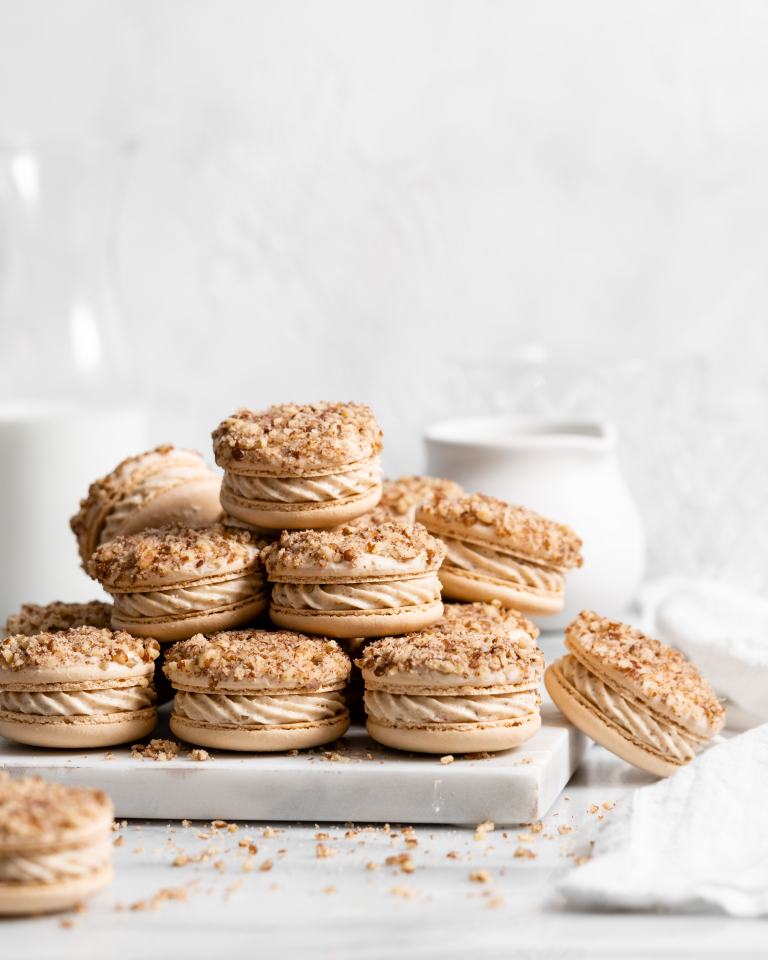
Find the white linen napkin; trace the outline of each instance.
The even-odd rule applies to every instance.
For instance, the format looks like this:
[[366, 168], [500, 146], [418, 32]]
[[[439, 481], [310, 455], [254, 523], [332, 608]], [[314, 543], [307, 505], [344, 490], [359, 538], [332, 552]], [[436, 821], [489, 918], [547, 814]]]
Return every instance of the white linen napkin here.
[[583, 906], [640, 910], [664, 909], [678, 911], [720, 910], [736, 917], [768, 917], [768, 818], [765, 805], [768, 798], [768, 723], [709, 749], [671, 777], [627, 794], [598, 831], [593, 857], [585, 865], [571, 869], [558, 888], [570, 902]]
[[644, 628], [664, 642], [680, 649], [700, 670], [719, 694], [727, 700], [727, 723], [730, 728], [745, 729], [768, 720], [768, 600], [731, 586], [713, 581], [671, 579], [649, 584], [642, 592], [641, 601]]

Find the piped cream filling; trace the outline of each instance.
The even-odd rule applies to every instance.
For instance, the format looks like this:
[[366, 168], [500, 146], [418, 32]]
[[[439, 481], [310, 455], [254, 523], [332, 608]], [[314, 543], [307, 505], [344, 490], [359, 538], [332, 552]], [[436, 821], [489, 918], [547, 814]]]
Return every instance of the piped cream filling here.
[[260, 595], [264, 589], [263, 578], [259, 572], [219, 582], [179, 588], [170, 588], [164, 591], [118, 594], [114, 595], [115, 614], [122, 618], [152, 618], [171, 615], [184, 614], [227, 606], [245, 601]]
[[0, 857], [0, 883], [13, 884], [50, 884], [82, 877], [100, 870], [110, 864], [111, 846], [107, 839], [98, 843], [52, 853], [29, 855], [14, 855]]
[[347, 584], [297, 584], [275, 583], [272, 592], [272, 605], [300, 610], [316, 610], [323, 611], [388, 609], [429, 603], [440, 599], [441, 586], [437, 575], [432, 574], [408, 580]]
[[563, 676], [574, 689], [603, 715], [619, 726], [632, 738], [649, 746], [662, 755], [671, 757], [681, 762], [689, 762], [703, 746], [701, 742], [672, 723], [654, 715], [650, 709], [636, 701], [632, 701], [611, 689], [572, 655], [567, 655], [559, 661], [559, 668]]
[[377, 690], [366, 690], [364, 698], [366, 712], [371, 719], [388, 725], [407, 726], [418, 726], [428, 723], [463, 723], [517, 720], [536, 715], [539, 709], [540, 697], [536, 690], [529, 690], [507, 694], [466, 696], [434, 696], [395, 694]]
[[375, 458], [347, 471], [326, 476], [285, 478], [246, 476], [229, 471], [225, 472], [224, 487], [237, 496], [250, 500], [289, 503], [333, 501], [369, 492], [380, 483], [381, 471], [379, 460]]
[[185, 691], [178, 691], [174, 698], [173, 713], [180, 717], [203, 722], [232, 724], [245, 726], [262, 725], [279, 725], [324, 720], [341, 714], [345, 708], [343, 693], [337, 691], [304, 694], [252, 695], [219, 694]]
[[447, 537], [441, 537], [447, 548], [447, 554], [444, 563], [445, 568], [450, 566], [502, 580], [526, 589], [549, 593], [562, 593], [564, 589], [564, 576], [557, 571], [522, 561], [506, 553], [494, 549]]
[[150, 685], [138, 685], [134, 686], [77, 691], [0, 691], [0, 710], [30, 715], [45, 716], [91, 716], [136, 711], [152, 706], [156, 699], [154, 687]]

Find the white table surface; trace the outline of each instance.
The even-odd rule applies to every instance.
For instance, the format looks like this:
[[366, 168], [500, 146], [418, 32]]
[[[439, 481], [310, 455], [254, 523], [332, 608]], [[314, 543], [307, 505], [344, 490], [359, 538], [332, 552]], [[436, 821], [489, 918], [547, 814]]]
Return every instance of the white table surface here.
[[[612, 816], [602, 806], [649, 779], [595, 746], [545, 821], [542, 831], [521, 842], [525, 829], [497, 830], [477, 840], [472, 829], [415, 827], [418, 846], [408, 849], [400, 829], [393, 838], [381, 828], [346, 839], [346, 828], [319, 827], [331, 837], [317, 841], [314, 825], [279, 827], [275, 836], [262, 836], [267, 824], [239, 825], [236, 832], [198, 839], [210, 826], [131, 822], [121, 831], [122, 845], [115, 847], [115, 879], [111, 888], [89, 902], [86, 912], [64, 920], [60, 916], [0, 922], [0, 956], [5, 960], [37, 960], [97, 957], [103, 960], [162, 957], [223, 958], [231, 956], [371, 960], [417, 956], [435, 958], [519, 957], [523, 958], [732, 957], [768, 956], [768, 924], [713, 916], [602, 914], [566, 910], [553, 889], [556, 879], [573, 863], [573, 855], [587, 851], [599, 816]], [[163, 900], [155, 910], [129, 908], [167, 888], [184, 890], [187, 900]], [[409, 875], [383, 863], [386, 857], [410, 852], [414, 869]], [[248, 835], [258, 846], [251, 873], [242, 869], [247, 854], [237, 843]], [[193, 856], [212, 847], [219, 849], [203, 862], [172, 866], [181, 851]], [[527, 847], [537, 854], [535, 859], [514, 858], [516, 847]], [[472, 882], [470, 872], [487, 870], [490, 883]], [[337, 852], [331, 857], [317, 858], [318, 841]], [[267, 859], [274, 861], [271, 871], [257, 869]], [[365, 868], [368, 861], [381, 865], [376, 871]], [[561, 836], [558, 826], [574, 828]]]

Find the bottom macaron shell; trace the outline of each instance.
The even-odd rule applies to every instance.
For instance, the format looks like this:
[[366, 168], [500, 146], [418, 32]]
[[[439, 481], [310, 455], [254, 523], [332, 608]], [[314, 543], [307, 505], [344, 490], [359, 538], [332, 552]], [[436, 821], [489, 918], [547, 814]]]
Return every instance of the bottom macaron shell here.
[[8, 884], [0, 883], [0, 916], [8, 916], [31, 915], [56, 912], [70, 909], [83, 900], [107, 886], [112, 880], [112, 868], [107, 866], [86, 876], [50, 884]]
[[273, 623], [286, 629], [338, 639], [367, 638], [404, 634], [427, 628], [437, 622], [443, 615], [443, 602], [438, 600], [423, 605], [365, 611], [331, 611], [297, 610], [293, 608], [270, 606], [270, 618]]
[[349, 728], [350, 722], [349, 712], [345, 710], [342, 714], [322, 721], [284, 725], [249, 727], [223, 724], [219, 725], [182, 718], [175, 714], [171, 714], [170, 725], [171, 731], [178, 737], [192, 744], [223, 750], [251, 752], [278, 752], [293, 749], [303, 749], [327, 744], [343, 736]]
[[158, 720], [155, 707], [149, 707], [142, 710], [90, 717], [84, 716], [51, 718], [5, 711], [0, 712], [0, 736], [22, 744], [63, 749], [92, 748], [111, 746], [143, 738], [152, 732]]
[[376, 486], [369, 492], [340, 500], [305, 503], [290, 503], [280, 504], [269, 501], [251, 501], [237, 496], [222, 488], [221, 503], [227, 513], [254, 526], [274, 531], [313, 529], [328, 529], [350, 521], [372, 510], [379, 502], [381, 495], [381, 486]]
[[542, 615], [551, 615], [560, 612], [564, 605], [564, 594], [543, 595], [511, 584], [507, 585], [498, 580], [465, 571], [460, 571], [456, 568], [447, 569], [443, 565], [438, 573], [442, 586], [444, 599], [451, 599], [465, 602], [498, 600], [501, 604], [527, 614]]
[[137, 637], [153, 638], [162, 643], [169, 643], [190, 638], [199, 633], [212, 633], [242, 626], [255, 620], [267, 610], [268, 602], [266, 594], [223, 609], [197, 612], [184, 616], [153, 619], [128, 619], [112, 614], [112, 628], [126, 631]]
[[598, 713], [596, 708], [586, 702], [561, 674], [556, 662], [547, 668], [544, 677], [545, 686], [553, 701], [563, 715], [583, 733], [608, 750], [639, 769], [660, 777], [668, 776], [679, 770], [682, 764], [663, 757], [646, 746], [635, 741], [607, 718]]
[[442, 724], [432, 724], [421, 727], [400, 727], [381, 724], [369, 718], [366, 725], [369, 735], [379, 743], [399, 750], [437, 754], [488, 752], [502, 751], [513, 748], [532, 738], [541, 728], [540, 715], [522, 720], [497, 721], [488, 723]]

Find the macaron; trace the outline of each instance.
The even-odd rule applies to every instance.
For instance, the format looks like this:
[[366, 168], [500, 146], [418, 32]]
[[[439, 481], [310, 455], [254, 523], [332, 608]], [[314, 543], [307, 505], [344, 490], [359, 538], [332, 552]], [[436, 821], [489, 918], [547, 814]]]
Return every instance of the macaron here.
[[525, 613], [544, 615], [558, 613], [564, 606], [565, 571], [582, 564], [581, 541], [572, 529], [519, 506], [515, 506], [483, 494], [468, 494], [458, 497], [449, 497], [438, 493], [418, 507], [417, 518], [432, 534], [441, 538], [446, 545], [447, 555], [440, 572], [444, 598], [465, 601], [497, 601]]
[[151, 732], [156, 723], [155, 693], [153, 681], [154, 662], [160, 652], [158, 642], [133, 637], [126, 633], [91, 627], [79, 627], [68, 630], [31, 636], [13, 635], [0, 641], [0, 735], [23, 744], [68, 749], [109, 746], [140, 738]]
[[55, 912], [72, 908], [107, 885], [112, 879], [111, 863], [113, 807], [109, 797], [100, 790], [72, 787], [34, 777], [12, 779], [6, 772], [0, 772], [0, 915], [7, 916]]
[[418, 506], [438, 493], [447, 497], [463, 496], [464, 489], [453, 480], [417, 475], [410, 475], [392, 479], [384, 479], [382, 486], [382, 494], [378, 509], [387, 514], [389, 519], [410, 523], [415, 523]]
[[191, 526], [203, 526], [215, 522], [221, 514], [219, 499], [221, 479], [197, 452], [164, 445], [122, 461], [110, 474], [92, 483], [86, 498], [81, 501], [79, 512], [71, 518], [70, 525], [77, 538], [81, 558], [84, 567], [97, 546], [116, 537], [175, 522]]
[[251, 621], [267, 609], [267, 597], [260, 552], [266, 543], [247, 531], [216, 524], [202, 529], [171, 525], [116, 538], [96, 549], [88, 565], [88, 571], [113, 598], [112, 626], [142, 637], [153, 637], [164, 643], [188, 638], [202, 631], [210, 632], [233, 628]]
[[369, 511], [378, 503], [381, 493], [379, 455], [381, 448], [381, 431], [370, 408], [361, 404], [324, 402], [304, 405], [279, 404], [262, 411], [239, 410], [220, 424], [212, 434], [216, 463], [225, 470], [220, 501], [226, 512], [257, 527], [276, 530], [321, 529], [341, 524]]
[[518, 631], [521, 627], [535, 640], [539, 635], [539, 629], [517, 611], [502, 605], [498, 600], [489, 602], [481, 601], [467, 603], [451, 602], [444, 603], [444, 611], [443, 616], [436, 626], [440, 627], [456, 623], [460, 623], [470, 627], [480, 627], [487, 623], [491, 623], [496, 626], [506, 626], [513, 631]]
[[45, 605], [25, 603], [18, 612], [9, 616], [6, 621], [4, 631], [5, 636], [16, 634], [34, 635], [39, 633], [54, 632], [80, 626], [89, 626], [108, 629], [111, 621], [112, 605], [99, 601], [93, 601], [82, 603], [69, 603], [56, 601]]
[[723, 727], [726, 712], [710, 685], [682, 654], [626, 624], [602, 617], [591, 611], [584, 611], [567, 627], [565, 641], [569, 654], [548, 666], [545, 676], [545, 685], [553, 701], [567, 719], [599, 744], [638, 768], [658, 776], [670, 775], [694, 758]]
[[508, 750], [530, 739], [541, 728], [539, 691], [544, 665], [543, 655], [521, 619], [521, 626], [514, 631], [505, 623], [495, 625], [488, 621], [472, 627], [457, 620], [402, 637], [386, 637], [369, 644], [355, 664], [361, 669], [364, 683], [368, 733], [375, 741], [397, 749], [438, 754]]
[[388, 522], [371, 528], [353, 524], [326, 531], [315, 530], [284, 532], [278, 540], [264, 549], [262, 555], [272, 587], [270, 617], [277, 626], [337, 638], [370, 637], [409, 632], [435, 623], [443, 613], [438, 572], [445, 550], [441, 542], [428, 534], [422, 526]]
[[167, 652], [164, 670], [176, 693], [170, 723], [172, 733], [193, 744], [227, 750], [260, 752], [307, 748], [325, 744], [343, 736], [349, 725], [349, 715], [343, 695], [352, 664], [335, 641], [284, 631], [243, 630], [196, 636], [174, 645]]

